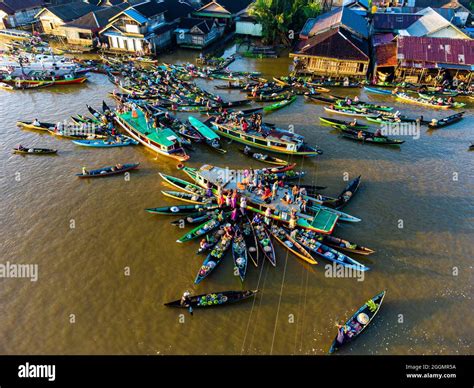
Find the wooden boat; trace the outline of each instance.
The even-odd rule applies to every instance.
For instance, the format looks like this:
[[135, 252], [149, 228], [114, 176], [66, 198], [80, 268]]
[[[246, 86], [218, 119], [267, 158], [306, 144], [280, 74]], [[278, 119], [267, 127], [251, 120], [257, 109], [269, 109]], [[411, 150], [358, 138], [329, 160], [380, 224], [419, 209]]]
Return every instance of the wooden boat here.
[[[436, 96], [424, 94], [425, 93], [418, 93], [419, 97], [424, 100], [426, 100], [433, 103], [438, 103]], [[462, 108], [466, 106], [466, 105], [467, 104], [458, 102], [449, 103], [446, 99], [442, 98], [444, 104], [449, 105], [453, 108]], [[433, 97], [436, 100], [432, 101]]]
[[301, 233], [302, 235], [316, 240], [320, 242], [325, 245], [329, 246], [336, 249], [336, 250], [348, 252], [366, 256], [375, 253], [375, 251], [371, 249], [349, 241], [330, 235], [324, 235], [310, 231], [306, 231], [302, 230]]
[[9, 91], [13, 91], [14, 89], [14, 87], [13, 86], [3, 82], [0, 82], [0, 89]]
[[234, 275], [239, 276], [242, 282], [244, 282], [247, 269], [248, 262], [247, 251], [246, 243], [243, 235], [239, 234], [234, 237], [232, 244], [232, 251], [234, 266]]
[[336, 264], [355, 270], [360, 271], [365, 271], [369, 270], [369, 268], [346, 255], [331, 248], [319, 242], [316, 238], [312, 238], [298, 230], [297, 229], [295, 236], [295, 240], [297, 241], [306, 248], [314, 252], [321, 257]]
[[304, 156], [315, 156], [323, 153], [322, 151], [305, 143], [303, 136], [287, 131], [280, 129], [268, 127], [263, 128], [263, 133], [249, 130], [246, 133], [239, 128], [226, 124], [213, 123], [213, 127], [218, 134], [249, 146], [277, 153]]
[[260, 248], [266, 258], [268, 259], [272, 266], [276, 267], [276, 256], [273, 244], [272, 243], [270, 237], [263, 224], [258, 225], [253, 225], [256, 237]]
[[454, 114], [439, 120], [434, 120], [427, 126], [431, 129], [436, 129], [448, 126], [457, 122], [461, 121], [465, 112], [459, 112], [461, 113]]
[[209, 211], [218, 209], [218, 204], [207, 204], [205, 205], [179, 205], [167, 206], [154, 208], [150, 208], [144, 209], [148, 212], [153, 214], [168, 215], [174, 216], [179, 215], [189, 215], [193, 214], [197, 212], [202, 212], [203, 214]]
[[195, 184], [182, 179], [161, 173], [159, 173], [159, 174], [164, 181], [172, 186], [191, 194], [205, 195], [205, 189]]
[[361, 181], [361, 177], [360, 175], [348, 183], [343, 191], [339, 195], [337, 198], [330, 200], [323, 200], [322, 205], [332, 207], [336, 209], [340, 209], [347, 204], [354, 195], [359, 187]]
[[291, 237], [289, 233], [283, 228], [276, 225], [272, 225], [269, 231], [274, 238], [283, 246], [292, 253], [299, 258], [313, 265], [318, 264], [318, 263], [314, 258], [304, 247]]
[[13, 153], [17, 154], [32, 155], [45, 155], [56, 154], [58, 150], [54, 149], [38, 148], [33, 148], [24, 147], [20, 148], [15, 148], [13, 149]]
[[278, 110], [288, 105], [289, 105], [295, 101], [296, 101], [297, 97], [295, 96], [290, 97], [292, 98], [282, 100], [273, 104], [270, 105], [263, 108], [264, 111], [267, 112]]
[[87, 81], [87, 77], [70, 77], [72, 78], [56, 79], [52, 79], [34, 80], [24, 79], [18, 80], [12, 79], [12, 83], [21, 87], [21, 85], [35, 85], [47, 83], [51, 83], [55, 86], [58, 85], [62, 85], [81, 84]]
[[182, 146], [177, 135], [170, 128], [164, 128], [157, 130], [152, 130], [148, 128], [142, 111], [136, 110], [138, 118], [133, 118], [131, 112], [127, 112], [122, 114], [117, 114], [114, 118], [115, 120], [125, 132], [141, 144], [159, 154], [172, 158], [181, 162], [185, 161], [189, 159], [189, 155], [187, 155]]
[[[383, 302], [386, 291], [382, 291], [368, 301], [354, 313], [350, 319], [346, 321], [345, 325], [342, 328], [338, 329], [338, 333], [329, 350], [329, 354], [331, 354], [353, 340], [361, 334], [372, 321], [380, 309]], [[348, 333], [345, 333], [346, 329]]]
[[55, 128], [56, 124], [52, 123], [40, 122], [40, 126], [36, 126], [32, 123], [29, 123], [21, 121], [19, 121], [15, 124], [19, 127], [26, 129], [37, 130], [48, 131]]
[[338, 101], [335, 98], [331, 97], [327, 97], [313, 94], [305, 95], [305, 97], [309, 100], [313, 102], [328, 104], [334, 104]]
[[277, 165], [288, 165], [288, 162], [282, 159], [277, 158], [271, 156], [267, 154], [258, 153], [251, 150], [246, 152], [246, 151], [247, 150], [243, 149], [238, 150], [245, 155], [262, 162]]
[[[226, 109], [227, 113], [235, 113], [240, 116], [249, 116], [255, 113], [259, 112], [263, 110], [263, 107], [255, 107], [257, 108], [241, 109], [243, 110], [235, 109]], [[201, 115], [214, 116], [222, 114], [224, 110], [223, 108], [218, 108], [218, 109], [200, 112]]]
[[351, 122], [347, 121], [323, 117], [319, 117], [320, 121], [326, 124], [328, 124], [335, 128], [339, 128], [348, 126], [355, 129], [366, 129], [370, 127], [367, 125], [359, 124], [351, 125]]
[[469, 147], [469, 151], [470, 151], [474, 150], [474, 143], [471, 143]]
[[175, 199], [185, 202], [197, 204], [206, 204], [210, 203], [215, 202], [215, 198], [212, 198], [196, 194], [192, 194], [184, 192], [178, 191], [161, 191], [163, 195]]
[[340, 98], [337, 102], [338, 106], [345, 107], [351, 107], [355, 109], [356, 110], [360, 110], [365, 109], [373, 111], [389, 112], [393, 110], [393, 107], [388, 106], [384, 105], [373, 104], [368, 102], [358, 101], [353, 101], [350, 105], [346, 103], [346, 99], [340, 100]]
[[245, 240], [247, 250], [247, 254], [250, 258], [255, 266], [258, 267], [259, 259], [259, 253], [258, 242], [255, 233], [254, 229], [247, 215], [243, 220], [241, 227], [242, 234]]
[[195, 279], [194, 283], [198, 284], [208, 276], [220, 263], [223, 259], [225, 255], [231, 244], [232, 239], [228, 239], [224, 235], [208, 255], [204, 261]]
[[[339, 129], [342, 131], [342, 136], [349, 139], [365, 143], [377, 144], [382, 145], [399, 145], [404, 143], [406, 141], [402, 140], [392, 139], [385, 136], [380, 136], [376, 137], [375, 134], [369, 131], [358, 130], [354, 130], [348, 127]], [[363, 131], [362, 132], [363, 137], [361, 139], [358, 135], [359, 131]]]
[[17, 85], [12, 86], [14, 90], [25, 90], [40, 89], [49, 87], [54, 85], [54, 82], [50, 81], [52, 82], [44, 82], [36, 84], [22, 84], [20, 83]]
[[361, 112], [352, 108], [348, 108], [336, 106], [331, 107], [324, 107], [324, 110], [331, 113], [344, 115], [356, 117], [361, 117], [365, 118], [370, 117], [375, 117], [379, 116], [379, 113], [373, 112], [366, 112], [368, 113]]
[[411, 103], [428, 107], [438, 109], [449, 109], [453, 106], [450, 104], [444, 104], [446, 103], [441, 104], [420, 98], [412, 97], [405, 93], [397, 93], [396, 96], [399, 100]]
[[222, 148], [220, 141], [220, 137], [210, 128], [199, 120], [191, 116], [187, 119], [193, 127], [205, 138], [207, 144], [213, 149], [222, 154], [228, 152]]
[[204, 294], [195, 296], [191, 296], [188, 303], [184, 304], [181, 303], [181, 299], [171, 302], [163, 304], [168, 307], [189, 308], [189, 307], [196, 308], [200, 308], [220, 306], [239, 302], [254, 296], [259, 290], [247, 290], [245, 291], [227, 291]]
[[125, 136], [119, 140], [121, 141], [114, 140], [110, 141], [101, 139], [85, 140], [72, 140], [72, 144], [73, 143], [80, 146], [88, 147], [103, 148], [108, 148], [121, 147], [135, 145], [139, 144], [135, 139]]
[[136, 169], [140, 163], [130, 163], [132, 164], [127, 164], [112, 166], [104, 167], [99, 169], [91, 170], [85, 174], [81, 173], [75, 175], [81, 178], [94, 178], [103, 177], [120, 174]]
[[377, 87], [364, 86], [364, 89], [369, 92], [372, 93], [386, 95], [390, 95], [393, 93], [391, 92], [393, 91], [384, 89], [376, 88]]
[[219, 221], [218, 217], [214, 217], [206, 221], [179, 238], [176, 242], [183, 243], [191, 240], [205, 235], [220, 226], [224, 222], [225, 218]]

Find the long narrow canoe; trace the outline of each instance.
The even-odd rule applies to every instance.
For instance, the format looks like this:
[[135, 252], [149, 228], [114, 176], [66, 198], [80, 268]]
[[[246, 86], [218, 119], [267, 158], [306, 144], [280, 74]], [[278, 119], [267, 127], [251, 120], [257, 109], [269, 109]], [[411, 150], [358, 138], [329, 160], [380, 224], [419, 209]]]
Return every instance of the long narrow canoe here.
[[[454, 102], [452, 104], [448, 103], [445, 99], [443, 99], [444, 103], [452, 106], [452, 108], [462, 108], [466, 106], [466, 103]], [[435, 97], [431, 95], [427, 95], [422, 93], [418, 93], [419, 97], [424, 100], [431, 101], [434, 97], [436, 101], [436, 97]]]
[[216, 199], [205, 196], [196, 194], [195, 192], [194, 194], [178, 191], [167, 191], [161, 190], [162, 194], [170, 198], [176, 199], [185, 202], [197, 204], [207, 204], [215, 202], [215, 200]]
[[219, 221], [217, 217], [216, 217], [207, 221], [193, 229], [177, 240], [175, 241], [179, 243], [183, 243], [191, 240], [205, 235], [215, 229], [221, 225], [223, 221]]
[[205, 205], [179, 205], [167, 206], [154, 208], [150, 208], [144, 209], [148, 212], [153, 214], [168, 215], [175, 216], [184, 215], [188, 215], [193, 214], [197, 212], [203, 212], [203, 214], [208, 211], [218, 209], [218, 204], [207, 204]]
[[15, 124], [19, 127], [26, 129], [37, 130], [48, 131], [55, 128], [55, 124], [53, 123], [40, 122], [39, 124], [41, 124], [39, 126], [35, 126], [33, 123], [29, 123], [21, 121], [19, 121]]
[[276, 266], [276, 256], [273, 244], [272, 243], [270, 237], [263, 224], [258, 225], [254, 225], [255, 234], [259, 245], [264, 255], [275, 268]]
[[330, 235], [324, 235], [311, 231], [301, 231], [301, 235], [318, 240], [320, 242], [325, 245], [329, 246], [337, 250], [341, 250], [346, 252], [353, 253], [366, 256], [375, 253], [375, 251], [371, 249], [334, 236]]
[[365, 113], [357, 111], [353, 109], [345, 108], [334, 106], [334, 108], [327, 107], [323, 107], [326, 111], [331, 113], [344, 115], [356, 117], [365, 117], [363, 118], [372, 117], [376, 117], [380, 114], [378, 114], [374, 112]]
[[32, 148], [24, 147], [20, 149], [19, 148], [15, 148], [13, 149], [13, 153], [17, 154], [32, 155], [47, 155], [56, 154], [58, 150], [54, 149], [38, 148]]
[[248, 259], [246, 243], [244, 238], [241, 234], [234, 237], [232, 244], [232, 252], [234, 264], [234, 275], [239, 276], [242, 282], [245, 280], [246, 270], [247, 272]]
[[323, 117], [319, 117], [319, 120], [324, 123], [336, 128], [340, 128], [344, 126], [348, 126], [352, 128], [359, 129], [368, 129], [369, 127], [368, 125], [360, 124], [351, 125], [351, 122], [347, 121]]
[[139, 143], [133, 139], [128, 137], [125, 137], [119, 141], [115, 140], [111, 141], [100, 139], [86, 140], [80, 139], [82, 140], [72, 140], [73, 143], [77, 145], [86, 147], [103, 148], [126, 147], [124, 146], [138, 145]]
[[208, 255], [204, 261], [195, 279], [195, 284], [199, 284], [203, 280], [220, 264], [224, 257], [231, 244], [231, 240], [223, 236], [213, 249]]
[[270, 105], [263, 108], [265, 112], [268, 112], [278, 110], [284, 107], [289, 105], [295, 101], [296, 101], [297, 97], [295, 96], [290, 97], [292, 98], [282, 100], [273, 104]]
[[463, 114], [466, 112], [461, 112], [444, 118], [439, 120], [434, 120], [427, 126], [431, 129], [436, 129], [448, 126], [455, 123], [461, 121], [463, 118]]
[[292, 253], [299, 258], [313, 265], [318, 264], [318, 263], [311, 254], [304, 247], [291, 237], [289, 233], [283, 228], [275, 225], [272, 225], [269, 231], [274, 238], [283, 246]]
[[398, 99], [407, 102], [432, 108], [439, 109], [448, 109], [452, 108], [452, 104], [444, 104], [446, 103], [441, 104], [420, 98], [413, 97], [408, 95], [404, 93], [397, 93], [396, 95]]
[[392, 91], [390, 90], [382, 89], [368, 86], [364, 86], [364, 89], [369, 92], [371, 93], [387, 95], [391, 95], [392, 93]]
[[206, 192], [203, 188], [196, 184], [187, 181], [180, 178], [174, 177], [163, 173], [159, 173], [159, 174], [164, 181], [174, 187], [191, 194], [197, 194], [202, 195]]
[[117, 166], [110, 166], [97, 169], [89, 171], [85, 174], [81, 173], [75, 175], [81, 178], [94, 178], [105, 177], [113, 175], [121, 174], [138, 168], [140, 163], [133, 163], [129, 164], [124, 164], [120, 166], [116, 165]]
[[195, 308], [199, 308], [220, 306], [234, 303], [242, 301], [251, 297], [255, 295], [259, 290], [248, 290], [244, 291], [227, 291], [204, 294], [190, 297], [187, 303], [182, 303], [181, 299], [171, 302], [163, 304], [169, 307], [188, 308], [190, 307]]
[[386, 291], [384, 290], [369, 300], [352, 315], [350, 319], [346, 321], [345, 325], [338, 329], [338, 333], [329, 350], [329, 354], [331, 354], [353, 340], [361, 334], [372, 321], [380, 309], [383, 302]]
[[322, 204], [326, 206], [332, 207], [336, 209], [340, 209], [347, 204], [357, 191], [360, 185], [361, 181], [361, 176], [359, 176], [350, 181], [342, 191], [337, 198], [329, 200], [324, 200]]
[[[347, 127], [345, 128], [339, 128], [342, 132], [342, 136], [349, 139], [361, 142], [382, 145], [399, 145], [404, 143], [406, 141], [402, 140], [392, 139], [385, 136], [375, 136], [375, 134], [369, 131], [356, 130]], [[362, 137], [358, 136], [359, 131], [363, 132], [362, 133]]]
[[277, 158], [269, 155], [256, 152], [252, 150], [246, 151], [245, 147], [244, 149], [240, 149], [239, 151], [245, 155], [254, 159], [262, 162], [276, 165], [280, 165], [284, 166], [288, 165], [288, 162], [282, 159]]
[[247, 215], [243, 220], [241, 227], [242, 233], [245, 240], [247, 251], [248, 256], [252, 261], [255, 266], [258, 267], [259, 259], [259, 253], [258, 242], [255, 233], [254, 229]]
[[295, 240], [297, 241], [306, 248], [317, 254], [321, 257], [336, 264], [355, 270], [360, 271], [366, 271], [370, 269], [370, 268], [360, 263], [346, 255], [317, 241], [317, 239], [308, 237], [300, 231], [296, 231]]

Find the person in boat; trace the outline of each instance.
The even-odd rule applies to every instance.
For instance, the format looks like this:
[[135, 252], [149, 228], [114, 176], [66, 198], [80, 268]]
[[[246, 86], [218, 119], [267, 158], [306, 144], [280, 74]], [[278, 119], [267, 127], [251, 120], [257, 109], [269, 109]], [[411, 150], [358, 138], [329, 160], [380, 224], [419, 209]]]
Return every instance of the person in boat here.
[[271, 222], [272, 209], [269, 207], [267, 207], [265, 211], [265, 214], [264, 221], [267, 226], [269, 226]]
[[82, 175], [88, 175], [89, 173], [87, 169], [85, 168], [87, 167], [82, 167]]
[[247, 201], [246, 197], [242, 196], [241, 198], [240, 205], [240, 210], [242, 215], [244, 216], [246, 213], [247, 205]]
[[298, 197], [300, 198], [300, 209], [302, 212], [306, 212], [307, 210], [307, 200], [305, 200], [302, 196]]
[[355, 96], [353, 100], [355, 102], [353, 103], [358, 103], [359, 101], [359, 97], [357, 96]]
[[435, 118], [432, 119], [430, 124], [434, 126], [436, 126], [438, 124], [438, 120]]
[[27, 149], [27, 148], [23, 146], [20, 144], [19, 144], [17, 148], [19, 151], [26, 151]]
[[182, 296], [180, 301], [180, 305], [185, 307], [189, 307], [191, 303], [191, 294], [189, 291], [185, 291]]
[[41, 125], [41, 124], [37, 118], [36, 117], [32, 123], [32, 125], [36, 127], [40, 127]]
[[364, 134], [362, 130], [359, 130], [357, 134], [357, 138], [360, 139], [364, 139]]
[[286, 202], [287, 204], [291, 204], [292, 202], [292, 197], [290, 193], [290, 192], [287, 191], [282, 199], [282, 201]]
[[297, 196], [298, 198], [299, 190], [299, 189], [297, 185], [294, 185], [292, 189], [292, 195], [294, 200]]
[[231, 213], [231, 220], [234, 222], [236, 222], [238, 219], [240, 215], [238, 208], [234, 208]]
[[226, 239], [230, 239], [233, 238], [234, 234], [234, 231], [231, 224], [229, 223], [225, 225], [224, 230], [224, 236]]
[[244, 149], [244, 154], [247, 155], [248, 155], [251, 150], [251, 149], [249, 146], [245, 146]]
[[272, 197], [272, 191], [269, 186], [265, 186], [263, 193], [261, 197], [264, 201], [271, 197]]
[[232, 195], [231, 198], [231, 208], [233, 209], [237, 209], [238, 198], [238, 194], [237, 190], [235, 190]]
[[257, 215], [256, 213], [252, 220], [252, 224], [255, 225], [260, 225], [262, 221], [262, 219], [261, 215], [257, 213]]
[[355, 127], [357, 124], [357, 120], [355, 117], [350, 123], [349, 125], [353, 127]]
[[377, 129], [374, 134], [374, 137], [382, 137], [382, 132], [381, 128], [377, 128]]
[[447, 103], [451, 105], [454, 103], [454, 99], [451, 95], [447, 100]]
[[276, 180], [273, 182], [272, 189], [272, 200], [275, 200], [277, 196], [278, 192], [279, 184], [278, 180]]
[[298, 219], [295, 213], [292, 212], [291, 217], [290, 215], [289, 225], [289, 229], [291, 230], [295, 230], [297, 225], [297, 221]]

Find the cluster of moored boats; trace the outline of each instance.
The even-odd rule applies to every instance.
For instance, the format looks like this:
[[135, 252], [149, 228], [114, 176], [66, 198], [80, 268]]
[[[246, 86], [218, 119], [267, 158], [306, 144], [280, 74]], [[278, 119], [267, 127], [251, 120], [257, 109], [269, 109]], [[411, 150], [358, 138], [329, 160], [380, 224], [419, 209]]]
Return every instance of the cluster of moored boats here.
[[[161, 178], [171, 189], [162, 191], [163, 195], [181, 203], [145, 209], [150, 213], [175, 217], [170, 223], [190, 229], [176, 240], [180, 243], [199, 242], [195, 254], [203, 256], [202, 263], [196, 268], [195, 285], [213, 275], [228, 253], [233, 257], [233, 274], [243, 283], [251, 267], [260, 267], [267, 263], [276, 268], [278, 260], [274, 243], [287, 250], [289, 254], [309, 265], [316, 265], [321, 261], [349, 270], [364, 272], [371, 269], [363, 262], [365, 257], [374, 253], [372, 249], [333, 235], [338, 222], [361, 222], [360, 218], [341, 211], [359, 189], [361, 176], [346, 183], [339, 195], [333, 197], [323, 194], [325, 187], [300, 184], [306, 172], [295, 170], [297, 164], [286, 161], [288, 156], [315, 156], [323, 153], [317, 146], [307, 144], [303, 136], [263, 121], [264, 113], [284, 108], [303, 95], [310, 102], [323, 103], [328, 113], [367, 119], [367, 124], [324, 117], [319, 117], [322, 123], [338, 129], [345, 138], [374, 144], [397, 145], [404, 141], [389, 138], [378, 132], [369, 131], [369, 124], [382, 124], [402, 122], [417, 122], [436, 128], [462, 120], [462, 112], [436, 122], [402, 116], [391, 107], [350, 98], [331, 95], [328, 87], [355, 87], [351, 84], [332, 85], [329, 81], [317, 82], [295, 80], [290, 77], [264, 80], [257, 73], [229, 71], [226, 67], [234, 58], [217, 62], [216, 68], [166, 64], [160, 65], [144, 57], [124, 63], [104, 56], [105, 67], [100, 68], [118, 89], [110, 95], [117, 101], [117, 109], [111, 109], [104, 101], [100, 110], [87, 105], [90, 116], [78, 115], [71, 118], [74, 127], [36, 120], [17, 123], [21, 128], [44, 131], [84, 147], [105, 148], [129, 146], [141, 144], [156, 153], [180, 161], [179, 168], [187, 177], [179, 177], [161, 173]], [[211, 165], [192, 168], [182, 164], [191, 156], [186, 152], [201, 144], [221, 154], [226, 154], [222, 136], [241, 144], [240, 153], [267, 166], [258, 169], [230, 170]], [[352, 340], [364, 330], [378, 312], [385, 295], [385, 290], [367, 302], [343, 325], [339, 327], [331, 352]], [[189, 308], [218, 306], [241, 301], [256, 295], [257, 290], [219, 292], [193, 296], [185, 293], [181, 299], [165, 304], [172, 307]], [[217, 90], [236, 89], [246, 93], [246, 99], [225, 102], [220, 96], [197, 86], [192, 80], [197, 77], [224, 80], [227, 84], [215, 86]], [[139, 163], [121, 163], [77, 173], [79, 178], [94, 178], [126, 173], [139, 167]], [[20, 146], [13, 151], [22, 154], [54, 154], [58, 151]], [[176, 117], [175, 112], [199, 113], [206, 117], [203, 121], [191, 115], [185, 120]], [[245, 107], [253, 101], [270, 105]], [[95, 129], [87, 133], [91, 125]]]

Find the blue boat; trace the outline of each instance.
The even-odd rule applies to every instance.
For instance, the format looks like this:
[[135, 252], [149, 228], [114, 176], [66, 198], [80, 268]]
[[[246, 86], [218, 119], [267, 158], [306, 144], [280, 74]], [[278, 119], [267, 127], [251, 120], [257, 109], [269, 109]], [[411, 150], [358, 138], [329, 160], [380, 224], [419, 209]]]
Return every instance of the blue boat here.
[[364, 89], [369, 92], [372, 93], [387, 95], [391, 95], [392, 94], [391, 90], [387, 90], [373, 87], [368, 86], [364, 86]]
[[306, 248], [313, 252], [314, 252], [323, 258], [336, 264], [345, 267], [351, 268], [351, 269], [364, 272], [369, 270], [370, 268], [360, 263], [348, 256], [342, 253], [319, 242], [318, 239], [313, 237], [313, 235], [305, 231], [298, 230], [295, 236], [295, 240]]
[[102, 139], [82, 140], [72, 140], [73, 143], [80, 146], [100, 148], [104, 148], [121, 147], [135, 145], [139, 144], [138, 142], [131, 138], [124, 136], [120, 138], [120, 141], [114, 140], [111, 141]]

